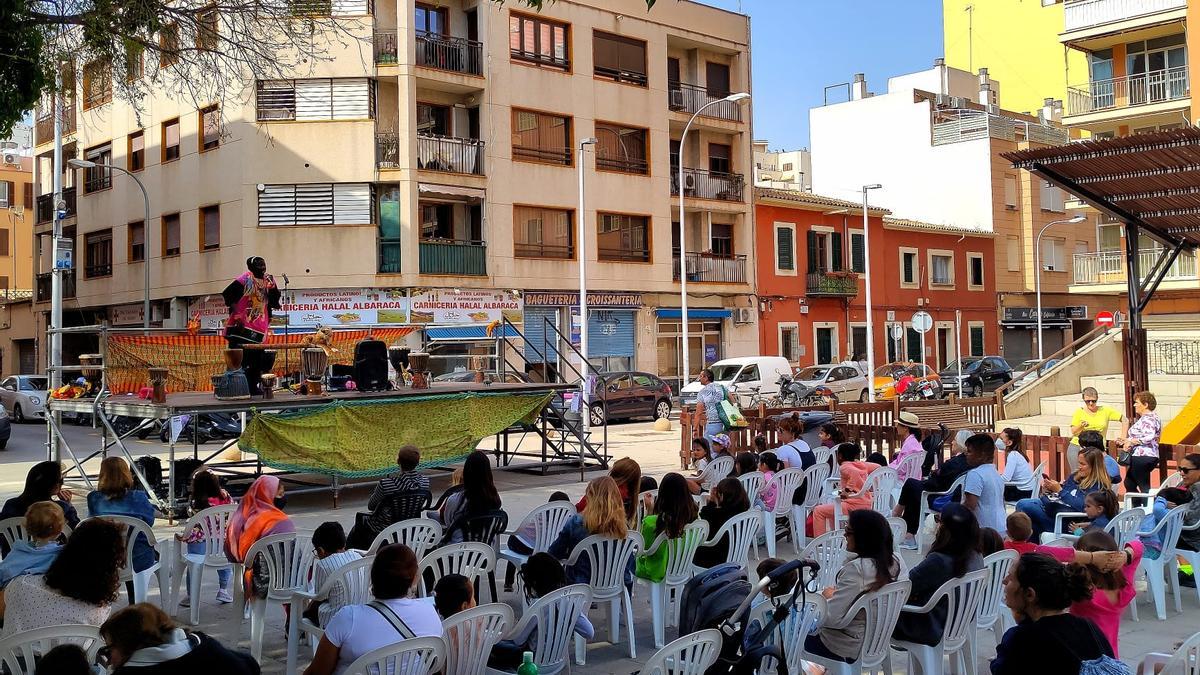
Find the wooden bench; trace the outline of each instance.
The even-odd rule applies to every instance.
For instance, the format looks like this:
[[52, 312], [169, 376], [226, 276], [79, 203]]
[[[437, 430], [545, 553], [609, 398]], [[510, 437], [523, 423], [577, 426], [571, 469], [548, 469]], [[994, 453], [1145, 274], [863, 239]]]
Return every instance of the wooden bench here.
[[917, 416], [919, 423], [918, 428], [925, 430], [935, 430], [943, 425], [952, 433], [964, 429], [975, 432], [991, 432], [989, 425], [974, 422], [967, 417], [965, 409], [961, 405], [951, 404], [938, 406], [928, 406], [909, 408], [901, 408], [901, 411], [911, 412]]

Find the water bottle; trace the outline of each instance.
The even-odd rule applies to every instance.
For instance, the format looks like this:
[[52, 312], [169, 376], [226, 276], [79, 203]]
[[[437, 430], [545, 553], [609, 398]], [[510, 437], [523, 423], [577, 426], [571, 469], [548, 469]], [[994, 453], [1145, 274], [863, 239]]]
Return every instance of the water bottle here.
[[537, 675], [538, 671], [537, 665], [533, 663], [533, 653], [529, 651], [523, 652], [523, 658], [522, 663], [517, 670], [517, 675]]

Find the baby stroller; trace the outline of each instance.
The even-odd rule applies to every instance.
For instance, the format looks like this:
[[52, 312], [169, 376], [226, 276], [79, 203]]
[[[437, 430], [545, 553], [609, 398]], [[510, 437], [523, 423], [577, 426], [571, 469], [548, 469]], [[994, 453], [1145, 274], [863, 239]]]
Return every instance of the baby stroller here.
[[[716, 663], [706, 671], [706, 675], [750, 675], [760, 669], [764, 658], [772, 657], [778, 675], [790, 675], [784, 645], [787, 641], [783, 630], [785, 626], [800, 630], [805, 636], [815, 623], [816, 615], [810, 613], [800, 617], [801, 626], [797, 627], [791, 621], [798, 605], [804, 611], [807, 591], [804, 570], [816, 571], [818, 566], [816, 562], [795, 560], [780, 566], [751, 586], [744, 568], [732, 563], [718, 565], [695, 577], [686, 584], [681, 597], [679, 636], [710, 628], [720, 629], [724, 637], [721, 653]], [[772, 607], [765, 613], [766, 621], [762, 624], [751, 620], [752, 606], [759, 594], [767, 594]], [[791, 589], [778, 589], [779, 582], [785, 579], [793, 572], [798, 572], [797, 580]], [[775, 592], [771, 594], [765, 593], [769, 587]]]

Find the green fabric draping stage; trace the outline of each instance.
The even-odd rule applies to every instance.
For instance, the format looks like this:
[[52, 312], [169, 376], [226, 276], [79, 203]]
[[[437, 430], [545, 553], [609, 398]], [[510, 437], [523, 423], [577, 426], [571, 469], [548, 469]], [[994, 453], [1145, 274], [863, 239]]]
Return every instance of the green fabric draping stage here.
[[549, 402], [553, 394], [472, 393], [422, 396], [382, 401], [337, 401], [325, 406], [287, 413], [274, 414], [253, 412], [239, 443], [242, 450], [256, 453], [264, 464], [273, 468], [351, 478], [374, 477], [394, 472], [396, 452], [403, 445], [412, 444], [420, 448], [423, 468], [460, 462], [483, 438], [498, 433], [519, 421], [532, 421]]

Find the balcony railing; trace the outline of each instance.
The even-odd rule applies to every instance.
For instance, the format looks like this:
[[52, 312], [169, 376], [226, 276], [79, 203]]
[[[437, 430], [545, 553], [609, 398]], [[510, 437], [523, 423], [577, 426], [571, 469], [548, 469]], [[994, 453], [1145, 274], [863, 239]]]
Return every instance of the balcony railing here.
[[[1106, 251], [1075, 254], [1073, 271], [1074, 285], [1124, 284], [1126, 280], [1126, 254], [1121, 251]], [[1197, 266], [1197, 255], [1195, 251], [1182, 251], [1168, 270], [1163, 281], [1200, 279]], [[1148, 273], [1163, 253], [1158, 249], [1139, 251], [1139, 271], [1144, 276]]]
[[[37, 302], [50, 302], [52, 293], [52, 273], [37, 273], [35, 281], [35, 298]], [[62, 271], [62, 290], [63, 298], [68, 299], [76, 297], [76, 272], [73, 268]]]
[[374, 63], [377, 65], [394, 65], [398, 63], [398, 48], [397, 35], [396, 31], [376, 31], [374, 34]]
[[741, 121], [741, 107], [738, 103], [722, 100], [729, 93], [721, 94], [710, 93], [705, 87], [679, 82], [668, 82], [668, 105], [669, 109], [693, 114], [711, 102], [715, 101], [719, 102], [704, 109], [703, 116], [732, 121]]
[[[697, 253], [686, 253], [685, 258], [685, 264], [689, 282], [703, 282], [746, 283], [746, 255], [720, 256], [708, 255]], [[677, 250], [673, 257], [673, 279], [678, 282], [680, 278], [680, 258]]]
[[1180, 66], [1172, 68], [1147, 72], [1116, 78], [1094, 81], [1068, 89], [1067, 115], [1076, 115], [1121, 108], [1186, 99], [1191, 95], [1187, 66]]
[[481, 241], [449, 240], [424, 240], [419, 243], [419, 270], [421, 274], [476, 276], [486, 276], [486, 243]]
[[418, 65], [454, 72], [476, 75], [482, 75], [482, 43], [462, 38], [445, 36], [419, 31], [416, 36], [416, 60]]
[[1159, 374], [1200, 375], [1200, 340], [1182, 340], [1150, 340], [1147, 345], [1148, 367], [1150, 373]]
[[[52, 142], [54, 133], [54, 119], [51, 113], [44, 111], [39, 111], [39, 116], [36, 122], [35, 129], [36, 141], [38, 144]], [[63, 117], [62, 130], [63, 135], [73, 133], [76, 129], [76, 109], [74, 104], [64, 105], [62, 112]]]
[[399, 143], [398, 134], [394, 132], [378, 132], [376, 135], [376, 157], [377, 167], [381, 169], [392, 169], [399, 168]]
[[401, 240], [387, 238], [379, 240], [378, 261], [378, 273], [385, 274], [399, 274], [401, 271]]
[[1064, 27], [1067, 32], [1073, 31], [1176, 9], [1184, 9], [1187, 5], [1187, 0], [1066, 0], [1064, 10]]
[[[36, 219], [39, 224], [53, 221], [54, 213], [53, 194], [45, 194], [37, 196], [36, 205]], [[66, 205], [64, 217], [73, 217], [76, 213], [76, 189], [72, 186], [62, 188], [62, 198]]]
[[[688, 197], [711, 199], [738, 202], [743, 201], [744, 185], [744, 178], [741, 174], [716, 172], [698, 169], [684, 168], [683, 173], [684, 195]], [[677, 168], [672, 168], [671, 179], [671, 195], [679, 195], [679, 176]]]
[[425, 170], [467, 174], [484, 175], [484, 141], [477, 139], [420, 134], [417, 138], [418, 167]]
[[858, 292], [858, 279], [857, 274], [850, 272], [816, 272], [807, 274], [807, 295], [821, 297], [856, 297]]

